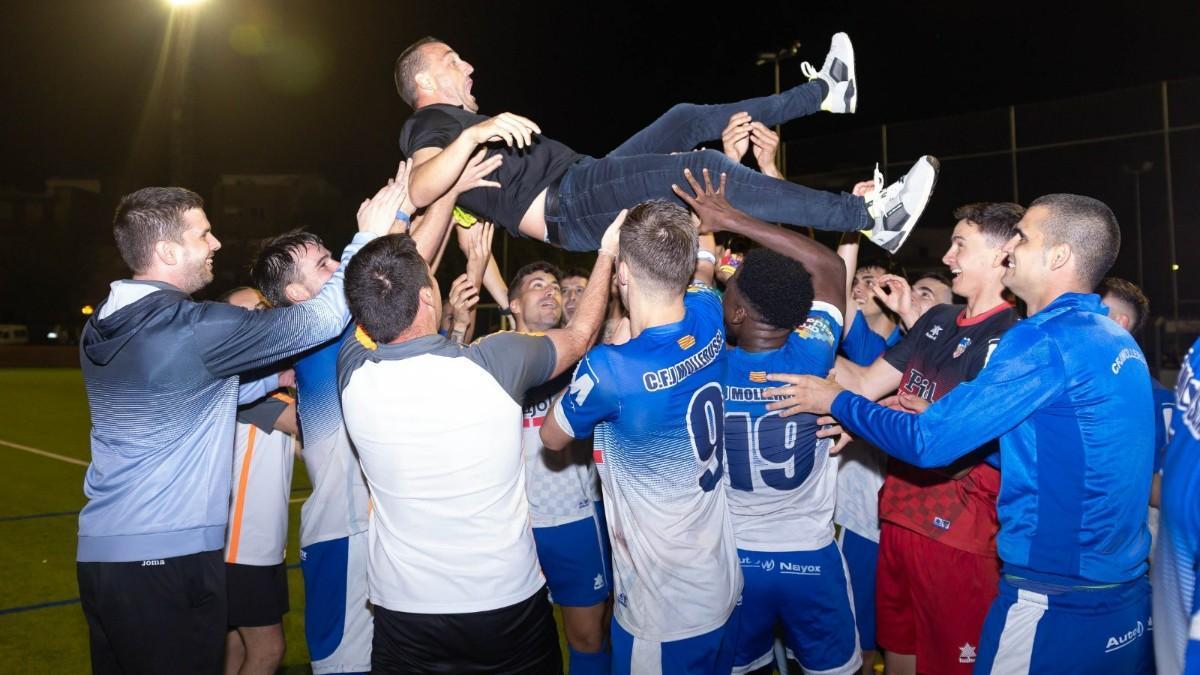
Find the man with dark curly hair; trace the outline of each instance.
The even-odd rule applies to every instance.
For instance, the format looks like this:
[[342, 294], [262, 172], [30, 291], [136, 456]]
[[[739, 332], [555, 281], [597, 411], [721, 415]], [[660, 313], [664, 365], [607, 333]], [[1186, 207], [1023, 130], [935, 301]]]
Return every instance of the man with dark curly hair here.
[[750, 249], [738, 271], [727, 281], [723, 302], [725, 328], [731, 345], [724, 377], [727, 495], [744, 583], [741, 603], [743, 610], [735, 641], [734, 673], [754, 671], [773, 662], [774, 626], [783, 625], [785, 642], [806, 672], [853, 673], [861, 667], [862, 659], [844, 559], [834, 539], [833, 521], [838, 461], [829, 454], [832, 441], [815, 414], [785, 420], [766, 409], [767, 373], [796, 370], [823, 376], [833, 367], [845, 311], [844, 264], [835, 252], [799, 233], [758, 220], [731, 207], [721, 190], [706, 189], [696, 200], [684, 197], [699, 215], [702, 229], [732, 232], [769, 248]]

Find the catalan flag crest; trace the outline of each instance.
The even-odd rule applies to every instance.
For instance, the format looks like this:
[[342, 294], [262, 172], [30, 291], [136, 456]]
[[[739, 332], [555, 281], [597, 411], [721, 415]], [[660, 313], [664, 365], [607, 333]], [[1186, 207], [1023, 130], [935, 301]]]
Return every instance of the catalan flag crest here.
[[686, 350], [692, 348], [696, 343], [696, 339], [692, 335], [686, 335], [676, 340], [681, 349]]
[[765, 383], [767, 380], [766, 373], [763, 371], [751, 371], [749, 374], [749, 381], [757, 383]]

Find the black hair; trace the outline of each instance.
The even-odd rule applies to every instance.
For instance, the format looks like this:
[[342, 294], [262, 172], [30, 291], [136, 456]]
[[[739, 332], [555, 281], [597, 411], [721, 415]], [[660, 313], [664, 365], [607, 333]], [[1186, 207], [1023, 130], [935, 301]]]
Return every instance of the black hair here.
[[791, 330], [804, 323], [810, 311], [814, 298], [812, 278], [808, 271], [800, 262], [769, 249], [755, 248], [747, 252], [744, 260], [735, 278], [738, 291], [765, 323], [777, 328]]
[[285, 295], [286, 287], [297, 280], [297, 259], [303, 256], [307, 247], [325, 247], [322, 239], [315, 234], [299, 230], [294, 230], [266, 240], [256, 255], [250, 270], [252, 282], [269, 301], [273, 306], [282, 307], [292, 304]]
[[953, 215], [956, 221], [966, 220], [974, 224], [993, 246], [1001, 246], [1016, 234], [1016, 225], [1024, 215], [1026, 209], [1018, 204], [1007, 202], [979, 202], [964, 205], [956, 208]]
[[516, 271], [508, 287], [508, 298], [510, 302], [515, 300], [520, 292], [520, 288], [527, 276], [538, 272], [544, 272], [555, 278], [556, 282], [562, 280], [562, 273], [560, 268], [546, 261], [536, 261], [525, 265]]
[[150, 265], [156, 243], [165, 240], [182, 243], [182, 234], [185, 228], [182, 218], [185, 212], [193, 208], [202, 209], [205, 201], [196, 193], [179, 187], [146, 187], [124, 196], [120, 201], [114, 214], [113, 231], [119, 254], [133, 273], [143, 273]]
[[375, 239], [363, 247], [351, 260], [346, 269], [344, 286], [346, 298], [354, 318], [372, 340], [379, 344], [389, 343], [410, 327], [419, 309], [419, 289], [430, 287], [428, 267], [411, 237], [403, 234], [392, 234]]

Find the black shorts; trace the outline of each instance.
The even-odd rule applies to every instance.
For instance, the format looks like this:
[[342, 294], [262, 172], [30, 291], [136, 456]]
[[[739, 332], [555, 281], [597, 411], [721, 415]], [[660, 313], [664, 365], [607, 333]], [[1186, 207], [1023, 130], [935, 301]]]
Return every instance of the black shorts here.
[[481, 612], [454, 614], [421, 614], [392, 611], [376, 606], [374, 614], [375, 629], [372, 647], [372, 673], [496, 673], [561, 675], [562, 660], [556, 627], [546, 588], [544, 587], [528, 599], [508, 607]]
[[260, 566], [226, 563], [226, 584], [228, 603], [228, 624], [229, 628], [271, 626], [282, 622], [283, 615], [289, 611], [289, 600], [286, 563], [276, 565]]
[[82, 606], [89, 628], [92, 669], [96, 675], [112, 673], [220, 673], [223, 667], [227, 610], [223, 551], [216, 550], [172, 558], [131, 562], [78, 562], [77, 573]]

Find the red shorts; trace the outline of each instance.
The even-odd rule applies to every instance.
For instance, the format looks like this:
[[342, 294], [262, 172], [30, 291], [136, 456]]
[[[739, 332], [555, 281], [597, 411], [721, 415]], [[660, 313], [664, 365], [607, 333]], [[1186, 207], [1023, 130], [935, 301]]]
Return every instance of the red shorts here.
[[877, 575], [876, 598], [877, 620], [877, 643], [884, 650], [901, 654], [916, 655], [917, 672], [935, 674], [972, 673], [985, 616], [999, 589], [999, 558], [973, 554], [948, 546], [889, 522], [882, 523]]

